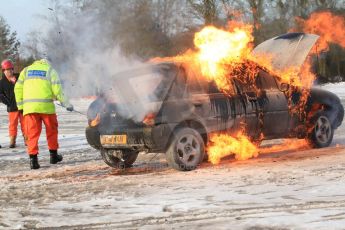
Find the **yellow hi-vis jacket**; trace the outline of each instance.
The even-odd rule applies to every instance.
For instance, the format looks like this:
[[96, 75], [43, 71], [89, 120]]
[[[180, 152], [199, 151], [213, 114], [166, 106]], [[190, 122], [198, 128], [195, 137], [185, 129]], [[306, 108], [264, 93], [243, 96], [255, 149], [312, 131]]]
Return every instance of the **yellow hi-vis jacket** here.
[[18, 110], [23, 110], [23, 115], [32, 113], [55, 114], [55, 109], [54, 101], [56, 99], [66, 106], [68, 104], [67, 99], [63, 94], [61, 82], [56, 71], [50, 66], [49, 62], [44, 59], [33, 62], [35, 63], [27, 67], [22, 70], [18, 79], [15, 85], [14, 91]]

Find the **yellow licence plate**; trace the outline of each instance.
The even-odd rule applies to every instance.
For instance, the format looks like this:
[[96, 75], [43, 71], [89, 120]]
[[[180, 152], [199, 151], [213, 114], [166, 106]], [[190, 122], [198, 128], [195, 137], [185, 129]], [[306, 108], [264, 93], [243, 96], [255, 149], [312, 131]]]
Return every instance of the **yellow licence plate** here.
[[127, 144], [127, 135], [101, 135], [100, 140], [101, 140], [101, 144], [103, 145], [112, 144]]

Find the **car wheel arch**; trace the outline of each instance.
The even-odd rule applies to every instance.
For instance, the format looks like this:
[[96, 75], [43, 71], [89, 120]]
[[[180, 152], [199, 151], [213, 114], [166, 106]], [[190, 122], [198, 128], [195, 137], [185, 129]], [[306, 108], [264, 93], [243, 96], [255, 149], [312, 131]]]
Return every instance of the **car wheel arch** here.
[[[337, 108], [334, 107], [334, 105], [332, 105], [321, 103], [314, 103], [309, 110], [308, 112], [307, 110], [307, 122], [309, 122], [316, 114], [320, 112], [324, 112], [328, 114], [333, 114], [337, 112]], [[334, 128], [335, 130], [335, 117], [331, 116], [328, 116], [330, 120], [333, 129]]]

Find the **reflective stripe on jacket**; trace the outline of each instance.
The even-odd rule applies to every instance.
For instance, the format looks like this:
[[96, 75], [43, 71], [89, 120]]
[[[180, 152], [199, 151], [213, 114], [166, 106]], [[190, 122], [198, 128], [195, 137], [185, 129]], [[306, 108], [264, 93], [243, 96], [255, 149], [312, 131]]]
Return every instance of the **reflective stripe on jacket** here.
[[32, 113], [55, 114], [55, 106], [53, 102], [57, 99], [59, 101], [63, 104], [67, 104], [67, 100], [64, 95], [62, 89], [61, 82], [56, 71], [54, 70], [46, 60], [42, 59], [43, 60], [36, 61], [31, 65], [27, 67], [21, 72], [14, 89], [18, 109], [23, 111], [24, 115]]

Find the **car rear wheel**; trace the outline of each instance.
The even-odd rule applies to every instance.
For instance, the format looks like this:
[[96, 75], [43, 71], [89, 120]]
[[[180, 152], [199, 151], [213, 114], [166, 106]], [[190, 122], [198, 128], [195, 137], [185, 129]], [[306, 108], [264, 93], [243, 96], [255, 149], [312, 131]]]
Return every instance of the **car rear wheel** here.
[[313, 147], [320, 148], [329, 146], [332, 141], [334, 132], [330, 121], [326, 112], [322, 111], [315, 114], [311, 121], [311, 131], [308, 136], [308, 138]]
[[130, 150], [115, 150], [117, 151], [121, 151], [122, 153], [122, 157], [123, 161], [118, 157], [114, 155], [114, 150], [110, 150], [102, 149], [101, 151], [101, 155], [104, 162], [109, 166], [115, 168], [126, 168], [131, 167], [137, 158], [139, 152]]
[[175, 169], [182, 171], [188, 171], [193, 170], [203, 161], [205, 153], [205, 149], [204, 142], [200, 134], [196, 130], [189, 128], [181, 128], [174, 131], [173, 136], [171, 140], [170, 145], [166, 153], [167, 163], [168, 161], [169, 166]]

